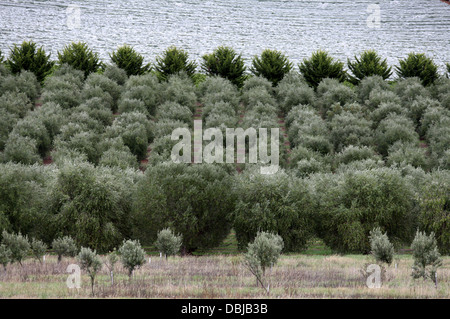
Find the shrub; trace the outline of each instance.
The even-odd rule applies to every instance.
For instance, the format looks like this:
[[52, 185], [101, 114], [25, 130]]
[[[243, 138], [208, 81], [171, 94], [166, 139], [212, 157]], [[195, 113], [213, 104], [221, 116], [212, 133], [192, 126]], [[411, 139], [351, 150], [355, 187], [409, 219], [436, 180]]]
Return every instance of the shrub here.
[[9, 135], [12, 130], [18, 121], [19, 119], [17, 115], [12, 113], [10, 113], [4, 109], [0, 108], [0, 151], [3, 151]]
[[82, 247], [77, 257], [79, 263], [82, 270], [86, 271], [90, 278], [91, 282], [91, 291], [94, 296], [94, 288], [95, 278], [97, 274], [102, 268], [102, 262], [99, 256], [97, 255], [95, 250], [93, 251], [89, 248]]
[[44, 90], [42, 97], [42, 104], [53, 102], [60, 105], [64, 109], [68, 109], [73, 108], [77, 106], [81, 103], [81, 96], [79, 91], [75, 91], [70, 89], [57, 89], [59, 90], [50, 91]]
[[[356, 95], [355, 91], [351, 88], [345, 85], [341, 84], [332, 84], [326, 88], [326, 82], [320, 85], [320, 91], [318, 88], [319, 96], [316, 102], [316, 106], [325, 116], [334, 104], [338, 103], [342, 106], [351, 103], [356, 102]], [[321, 90], [325, 90], [324, 92]]]
[[142, 101], [144, 104], [146, 109], [145, 112], [150, 115], [155, 115], [157, 104], [158, 106], [158, 98], [152, 90], [147, 86], [142, 85], [142, 86], [131, 87], [122, 94], [121, 101], [126, 100], [124, 99], [137, 100]]
[[155, 243], [156, 248], [163, 254], [165, 255], [166, 259], [172, 255], [176, 255], [180, 250], [182, 242], [182, 235], [177, 236], [168, 228], [158, 231], [157, 239]]
[[111, 167], [117, 167], [121, 169], [133, 168], [136, 169], [138, 168], [138, 163], [136, 155], [132, 154], [126, 146], [126, 150], [114, 149], [110, 149], [104, 152], [100, 158], [99, 165]]
[[285, 74], [291, 71], [293, 64], [289, 60], [282, 52], [274, 50], [267, 49], [262, 52], [261, 57], [255, 56], [252, 60], [252, 66], [250, 70], [254, 75], [258, 76], [262, 76], [272, 82], [273, 86], [276, 86], [283, 78]]
[[107, 65], [104, 70], [103, 75], [112, 80], [119, 85], [122, 86], [125, 84], [128, 78], [127, 73], [126, 71], [120, 68], [117, 65], [113, 64], [111, 65]]
[[323, 173], [331, 171], [331, 166], [325, 161], [323, 157], [317, 156], [319, 157], [312, 157], [308, 159], [302, 159], [298, 161], [293, 169], [297, 177], [303, 178], [307, 177], [312, 174], [317, 173]]
[[398, 81], [394, 89], [397, 94], [401, 99], [401, 104], [406, 108], [414, 101], [420, 97], [430, 97], [431, 95], [429, 90], [422, 85], [419, 78], [415, 77], [410, 78], [402, 79]]
[[268, 92], [272, 94], [274, 91], [272, 84], [269, 80], [262, 76], [252, 76], [250, 77], [249, 77], [245, 80], [242, 88], [242, 92], [245, 92], [256, 87], [260, 87], [264, 89]]
[[193, 115], [191, 109], [187, 106], [181, 105], [175, 102], [167, 102], [159, 106], [157, 114], [158, 119], [166, 119], [170, 120], [181, 121], [191, 125], [193, 119]]
[[123, 265], [128, 271], [129, 278], [131, 279], [134, 270], [144, 265], [145, 261], [145, 252], [142, 248], [138, 240], [132, 241], [134, 240], [124, 240], [123, 245], [119, 248], [118, 252], [120, 256]]
[[122, 98], [118, 104], [118, 112], [120, 113], [133, 112], [137, 112], [150, 116], [150, 115], [144, 102], [141, 100], [133, 98]]
[[[59, 168], [51, 191], [51, 200], [50, 211], [54, 214], [53, 221], [56, 229], [63, 231], [65, 235], [71, 236], [79, 246], [91, 247], [101, 253], [109, 251], [120, 243], [125, 236], [129, 235], [129, 204], [124, 204], [124, 198], [130, 194], [124, 191], [124, 177], [120, 178], [114, 174], [114, 171], [101, 167], [96, 168], [92, 165], [87, 163], [75, 163], [67, 162]], [[120, 171], [117, 175], [124, 173]]]
[[321, 81], [326, 78], [331, 78], [336, 79], [341, 82], [345, 81], [347, 75], [344, 69], [344, 63], [337, 61], [326, 52], [321, 50], [318, 50], [312, 54], [311, 58], [302, 60], [304, 61], [299, 64], [299, 68], [300, 72], [303, 76], [309, 85], [316, 89]]
[[376, 89], [376, 90], [381, 91], [389, 91], [390, 87], [387, 81], [384, 80], [382, 76], [378, 75], [371, 75], [373, 76], [368, 76], [361, 79], [356, 89], [358, 97], [359, 102], [361, 103], [365, 103], [369, 98], [371, 92]]
[[3, 109], [9, 113], [17, 115], [19, 118], [23, 118], [28, 112], [33, 109], [33, 105], [28, 98], [25, 93], [21, 93], [10, 91], [0, 95], [0, 109]]
[[119, 99], [122, 91], [120, 87], [117, 83], [103, 75], [94, 73], [95, 74], [90, 74], [87, 78], [85, 83], [85, 87], [91, 86], [94, 87], [99, 87], [105, 92], [109, 93], [113, 100], [112, 107], [113, 112], [117, 110], [117, 102]]
[[243, 59], [241, 55], [237, 55], [233, 48], [228, 47], [220, 46], [213, 51], [213, 53], [204, 55], [202, 58], [203, 60], [201, 66], [202, 70], [207, 74], [211, 76], [220, 76], [229, 80], [235, 85], [240, 88], [243, 84], [245, 80], [245, 74], [246, 68]]
[[430, 128], [427, 133], [426, 139], [429, 143], [429, 147], [433, 155], [440, 156], [449, 148], [450, 142], [450, 118], [446, 117], [443, 117]]
[[97, 164], [101, 155], [101, 150], [99, 150], [97, 146], [100, 140], [100, 137], [97, 132], [88, 130], [76, 133], [65, 140], [63, 140], [61, 134], [55, 138], [54, 145], [55, 149], [58, 150], [62, 148], [69, 149], [80, 152], [81, 154], [85, 154], [88, 161], [92, 163]]
[[369, 95], [369, 99], [365, 101], [365, 103], [371, 111], [372, 111], [377, 108], [383, 103], [391, 103], [395, 104], [402, 105], [402, 101], [400, 97], [395, 93], [391, 91], [384, 90], [377, 88], [376, 88], [371, 91]]
[[237, 89], [228, 79], [221, 77], [217, 75], [207, 76], [204, 82], [203, 82], [197, 87], [198, 95], [202, 98], [208, 95], [213, 95], [219, 93], [229, 92], [233, 94], [239, 94]]
[[276, 101], [275, 99], [268, 91], [261, 87], [256, 87], [251, 89], [250, 89], [242, 94], [242, 100], [245, 104], [247, 110], [251, 110], [257, 103], [270, 104], [275, 106], [276, 105]]
[[358, 115], [348, 112], [342, 112], [341, 114], [334, 116], [330, 123], [331, 133], [331, 140], [334, 146], [335, 151], [339, 152], [344, 148], [351, 145], [357, 146], [370, 145], [372, 141], [372, 135], [371, 122]]
[[5, 273], [6, 271], [7, 264], [11, 262], [11, 255], [12, 255], [11, 251], [6, 245], [2, 244], [0, 246], [0, 264], [3, 265], [4, 269]]
[[20, 232], [24, 235], [36, 237], [44, 239], [48, 231], [48, 225], [49, 215], [47, 211], [48, 205], [48, 198], [47, 191], [52, 174], [50, 167], [38, 165], [31, 166], [11, 163], [6, 164], [1, 164], [0, 185], [0, 230], [4, 229], [10, 232]]
[[99, 59], [99, 55], [91, 50], [86, 43], [82, 42], [75, 43], [73, 42], [70, 44], [65, 46], [62, 52], [58, 52], [58, 61], [60, 66], [66, 63], [75, 69], [79, 70], [84, 72], [84, 77], [87, 78], [89, 74], [97, 72], [102, 66], [102, 63]]
[[369, 117], [373, 122], [372, 128], [376, 129], [381, 121], [385, 119], [392, 114], [393, 115], [397, 115], [406, 117], [407, 115], [406, 111], [401, 105], [394, 102], [382, 102], [380, 105], [369, 114]]
[[284, 247], [284, 243], [282, 238], [279, 235], [262, 231], [263, 232], [258, 232], [253, 242], [248, 244], [248, 248], [245, 257], [248, 265], [252, 265], [251, 261], [252, 257], [256, 259], [258, 268], [259, 268], [263, 276], [264, 276], [266, 268], [270, 267], [276, 264], [282, 251]]
[[[368, 238], [370, 230], [376, 227], [380, 227], [390, 234], [391, 240], [395, 243], [407, 242], [410, 238], [413, 223], [412, 200], [412, 191], [409, 184], [403, 179], [399, 171], [385, 168], [376, 168], [369, 170], [356, 170], [352, 168], [342, 173], [310, 177], [311, 192], [315, 195], [314, 201], [320, 205], [316, 208], [315, 221], [317, 234], [329, 247], [336, 251], [346, 253], [367, 253], [371, 250]], [[355, 161], [350, 164], [359, 163]]]
[[38, 151], [37, 142], [33, 139], [29, 137], [16, 134], [10, 134], [6, 142], [4, 152], [4, 158], [6, 162], [10, 161], [16, 163], [20, 163], [30, 165], [41, 161]]
[[229, 102], [219, 101], [221, 102], [209, 103], [205, 104], [202, 111], [202, 118], [205, 119], [210, 115], [213, 114], [217, 114], [221, 116], [225, 116], [234, 117], [236, 120], [236, 112], [233, 106]]
[[423, 185], [420, 191], [419, 208], [420, 206], [419, 221], [419, 226], [425, 231], [435, 233], [438, 249], [444, 254], [450, 254], [450, 226], [448, 222], [448, 216], [450, 200], [450, 195], [449, 172], [440, 170], [442, 171], [434, 171], [429, 177], [429, 181]]
[[42, 47], [38, 48], [35, 42], [29, 41], [30, 42], [24, 41], [19, 47], [15, 44], [11, 51], [8, 59], [6, 62], [11, 71], [15, 74], [19, 73], [23, 70], [30, 71], [34, 73], [38, 81], [43, 84], [45, 77], [49, 75], [55, 63], [54, 61], [50, 61], [50, 54], [46, 55], [45, 51]]
[[38, 239], [33, 238], [31, 242], [31, 250], [34, 257], [35, 258], [41, 263], [42, 263], [42, 259], [47, 249], [47, 245], [42, 241]]
[[414, 143], [418, 141], [418, 135], [415, 131], [413, 122], [409, 119], [405, 117], [400, 115], [391, 114], [381, 121], [376, 130], [374, 134], [374, 142], [376, 143], [378, 152], [384, 156], [388, 156], [388, 148], [396, 142], [401, 141], [405, 143], [408, 142]]
[[431, 58], [427, 57], [425, 54], [409, 53], [407, 57], [399, 60], [399, 66], [396, 66], [397, 75], [401, 78], [416, 77], [420, 78], [423, 85], [426, 86], [433, 84], [437, 80], [438, 76], [438, 68]]
[[364, 159], [362, 160], [357, 160], [344, 164], [340, 164], [336, 169], [336, 173], [347, 173], [355, 171], [363, 171], [376, 169], [385, 167], [385, 165], [384, 161], [375, 157], [375, 158]]
[[420, 125], [419, 132], [421, 136], [425, 136], [427, 133], [430, 127], [437, 123], [442, 119], [440, 118], [450, 118], [450, 110], [444, 109], [443, 107], [433, 106], [435, 107], [430, 107], [425, 110], [420, 121]]
[[364, 160], [369, 159], [381, 159], [376, 155], [374, 150], [367, 146], [357, 146], [349, 145], [341, 150], [335, 157], [337, 163], [342, 164], [347, 164], [351, 162]]
[[284, 98], [280, 99], [280, 109], [284, 114], [288, 114], [290, 110], [294, 107], [298, 105], [313, 105], [315, 101], [315, 93], [313, 89], [305, 84], [297, 86], [292, 86], [283, 93]]
[[20, 232], [18, 234], [10, 233], [6, 232], [8, 231], [3, 230], [2, 235], [2, 244], [6, 246], [11, 252], [11, 262], [18, 262], [22, 267], [22, 262], [27, 256], [30, 249], [30, 245], [27, 236], [23, 236]]
[[190, 78], [194, 75], [197, 65], [194, 61], [189, 61], [188, 54], [187, 52], [181, 49], [171, 46], [163, 52], [162, 56], [156, 57], [156, 61], [155, 70], [158, 77], [160, 81], [166, 81], [170, 75], [175, 75], [181, 72], [186, 73]]
[[189, 107], [194, 112], [197, 100], [196, 91], [195, 87], [191, 79], [184, 74], [179, 74], [177, 75], [173, 75], [168, 78], [167, 82], [163, 83], [160, 94], [160, 103], [164, 103], [170, 101], [178, 103]]
[[86, 114], [90, 119], [96, 122], [95, 128], [100, 128], [98, 129], [102, 131], [104, 127], [111, 125], [114, 119], [114, 116], [109, 107], [101, 98], [97, 97], [93, 97], [79, 105], [79, 106], [73, 109], [72, 117], [82, 113]]
[[57, 255], [58, 257], [58, 263], [62, 261], [62, 257], [75, 257], [78, 251], [78, 249], [76, 245], [74, 240], [69, 236], [65, 236], [63, 237], [59, 237], [53, 240], [52, 244], [52, 248]]
[[69, 82], [72, 84], [76, 85], [80, 90], [82, 86], [85, 79], [84, 72], [73, 67], [73, 66], [66, 63], [64, 63], [61, 65], [56, 66], [51, 77], [47, 78], [45, 83], [50, 80], [55, 78]]
[[402, 165], [410, 165], [417, 168], [427, 169], [429, 166], [428, 160], [425, 149], [418, 147], [416, 143], [403, 143], [400, 141], [395, 143], [389, 148], [387, 160], [387, 165], [401, 164]]
[[380, 76], [385, 80], [389, 78], [392, 74], [392, 67], [389, 67], [385, 59], [381, 60], [382, 58], [378, 55], [376, 51], [372, 50], [369, 50], [362, 52], [359, 58], [355, 56], [355, 61], [351, 62], [349, 58], [347, 63], [350, 70], [353, 74], [349, 76], [350, 82], [356, 85], [363, 79], [370, 76]]
[[89, 100], [93, 98], [99, 98], [102, 102], [105, 105], [114, 112], [117, 110], [117, 105], [116, 107], [114, 99], [108, 92], [104, 91], [100, 86], [85, 85], [82, 90], [81, 93], [81, 98], [82, 102], [88, 101]]
[[370, 241], [371, 253], [377, 262], [386, 263], [389, 265], [391, 264], [394, 256], [394, 246], [389, 240], [387, 233], [382, 233], [381, 228], [375, 228], [370, 231], [369, 240]]
[[4, 94], [6, 92], [21, 92], [25, 93], [28, 98], [33, 104], [39, 94], [40, 88], [39, 81], [38, 83], [36, 76], [32, 72], [23, 70], [17, 75], [10, 75], [5, 77], [1, 83], [0, 93]]
[[36, 141], [36, 146], [41, 156], [44, 156], [49, 149], [51, 145], [51, 141], [46, 128], [42, 121], [37, 117], [30, 117], [32, 116], [19, 120], [12, 131], [12, 134], [16, 134], [24, 137], [28, 137]]
[[427, 278], [431, 279], [437, 286], [437, 282], [436, 273], [438, 268], [442, 266], [442, 260], [438, 250], [434, 234], [432, 231], [429, 236], [423, 232], [417, 231], [414, 239], [411, 245], [413, 252], [414, 262], [412, 274], [413, 278], [417, 279], [421, 277], [426, 280]]
[[414, 122], [417, 128], [419, 125], [421, 120], [424, 113], [428, 108], [439, 107], [441, 106], [440, 102], [437, 100], [426, 97], [420, 96], [418, 96], [412, 103], [408, 103], [408, 115]]
[[147, 87], [153, 91], [155, 91], [159, 90], [160, 84], [156, 75], [152, 73], [147, 73], [147, 74], [136, 76], [130, 76], [126, 82], [125, 85], [125, 90], [128, 90], [133, 87], [143, 86]]
[[141, 75], [151, 70], [151, 66], [150, 63], [144, 65], [144, 57], [136, 51], [132, 47], [127, 45], [123, 45], [111, 54], [110, 55], [111, 60], [115, 65], [121, 69], [125, 70], [128, 76], [135, 75]]
[[184, 253], [189, 253], [201, 248], [205, 249], [219, 245], [228, 234], [231, 228], [231, 216], [234, 205], [234, 194], [230, 192], [233, 184], [232, 179], [222, 166], [212, 164], [190, 165], [168, 162], [157, 164], [147, 168], [143, 179], [138, 184], [134, 210], [135, 236], [144, 242], [150, 244], [155, 242], [159, 229], [170, 227], [175, 232], [183, 234], [183, 241], [182, 248]]
[[307, 242], [311, 238], [313, 225], [308, 221], [311, 211], [311, 204], [309, 195], [304, 182], [293, 178], [282, 172], [272, 175], [264, 175], [259, 173], [259, 171], [247, 170], [237, 177], [236, 191], [239, 195], [234, 214], [234, 223], [233, 227], [236, 233], [239, 249], [243, 249], [256, 236], [258, 231], [262, 229], [279, 234], [283, 239], [285, 245], [286, 251], [292, 251], [296, 252], [301, 251], [306, 248]]

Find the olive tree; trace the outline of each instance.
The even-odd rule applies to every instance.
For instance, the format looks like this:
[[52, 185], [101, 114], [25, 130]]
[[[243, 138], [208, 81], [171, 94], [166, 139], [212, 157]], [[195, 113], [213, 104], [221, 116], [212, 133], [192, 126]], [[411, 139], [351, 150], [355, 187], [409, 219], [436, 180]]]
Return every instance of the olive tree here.
[[80, 268], [86, 271], [90, 277], [91, 283], [91, 287], [92, 295], [94, 295], [94, 288], [95, 278], [99, 270], [101, 270], [102, 262], [99, 256], [97, 255], [95, 250], [93, 251], [89, 248], [82, 247], [79, 254], [78, 253], [77, 259], [80, 264]]
[[168, 228], [161, 230], [158, 234], [157, 239], [155, 245], [159, 251], [165, 255], [166, 259], [170, 256], [172, 255], [176, 255], [180, 250], [180, 249], [182, 242], [182, 236], [180, 235], [178, 236], [173, 233], [169, 228]]
[[139, 240], [128, 240], [123, 242], [122, 246], [119, 248], [118, 252], [120, 256], [123, 265], [128, 271], [129, 278], [131, 279], [134, 270], [144, 265], [145, 261], [145, 251], [141, 247]]

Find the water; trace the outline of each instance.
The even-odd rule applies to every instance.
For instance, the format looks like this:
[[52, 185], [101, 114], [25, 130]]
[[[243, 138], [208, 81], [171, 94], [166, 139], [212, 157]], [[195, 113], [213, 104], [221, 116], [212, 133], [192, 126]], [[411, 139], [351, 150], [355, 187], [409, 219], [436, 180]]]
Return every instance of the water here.
[[[249, 66], [251, 57], [262, 52], [266, 48], [281, 50], [296, 64], [317, 49], [324, 49], [343, 61], [369, 48], [377, 50], [391, 65], [398, 64], [398, 59], [404, 57], [410, 52], [422, 52], [433, 58], [440, 67], [450, 60], [450, 6], [438, 0], [360, 0], [282, 0], [278, 1], [246, 0], [210, 1], [196, 0], [179, 1], [171, 0], [108, 0], [64, 1], [0, 0], [0, 50], [7, 56], [11, 46], [24, 40], [32, 40], [43, 46], [56, 60], [57, 52], [72, 41], [84, 41], [99, 54], [104, 61], [109, 62], [109, 54], [119, 46], [125, 44], [131, 45], [150, 62], [171, 45], [187, 50], [191, 58], [200, 63], [202, 54], [211, 52], [220, 45], [230, 46], [243, 55]], [[380, 28], [368, 28], [367, 19], [374, 11], [368, 12], [369, 5], [378, 3], [380, 11]], [[75, 6], [75, 10], [70, 9], [69, 5]], [[78, 21], [76, 12], [80, 13]]]

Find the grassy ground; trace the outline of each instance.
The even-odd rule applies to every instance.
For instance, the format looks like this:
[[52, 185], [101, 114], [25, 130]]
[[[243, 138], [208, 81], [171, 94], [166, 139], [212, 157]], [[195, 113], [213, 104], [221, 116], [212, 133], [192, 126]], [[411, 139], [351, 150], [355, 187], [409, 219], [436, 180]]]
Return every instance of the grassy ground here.
[[[450, 257], [444, 257], [443, 267], [438, 270], [438, 285], [437, 290], [431, 281], [413, 280], [410, 274], [413, 261], [410, 254], [397, 255], [393, 264], [385, 269], [381, 288], [367, 288], [367, 276], [364, 271], [369, 263], [373, 263], [369, 256], [357, 255], [336, 256], [318, 240], [303, 254], [282, 255], [277, 265], [266, 273], [265, 283], [270, 286], [270, 294], [256, 284], [255, 279], [242, 263], [242, 256], [238, 254], [234, 234], [231, 234], [222, 246], [202, 256], [172, 257], [167, 260], [159, 258], [152, 249], [148, 247], [147, 263], [136, 272], [130, 281], [124, 268], [118, 263], [114, 272], [114, 286], [112, 282], [108, 270], [105, 266], [96, 278], [95, 298], [250, 298], [450, 298]], [[44, 264], [29, 259], [22, 265], [8, 265], [6, 272], [0, 270], [0, 298], [92, 298], [89, 277], [82, 272], [81, 289], [67, 289], [66, 281], [69, 275], [66, 271], [69, 264], [76, 263], [76, 259], [65, 259], [58, 265], [56, 256], [48, 255]]]

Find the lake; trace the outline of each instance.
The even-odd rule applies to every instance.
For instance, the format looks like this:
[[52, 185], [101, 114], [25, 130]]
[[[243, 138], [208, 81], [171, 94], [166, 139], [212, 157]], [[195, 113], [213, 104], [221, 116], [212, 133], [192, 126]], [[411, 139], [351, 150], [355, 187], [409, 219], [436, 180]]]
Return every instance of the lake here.
[[191, 58], [200, 62], [203, 54], [211, 52], [220, 45], [230, 46], [243, 55], [249, 66], [251, 57], [267, 48], [276, 49], [285, 53], [296, 64], [317, 49], [324, 49], [343, 61], [367, 49], [375, 49], [392, 65], [412, 51], [424, 53], [433, 58], [440, 67], [450, 60], [450, 6], [438, 0], [395, 0], [391, 1], [349, 0], [262, 1], [254, 0], [205, 1], [195, 0], [184, 1], [166, 0], [104, 0], [68, 1], [54, 0], [50, 1], [0, 0], [0, 48], [5, 56], [9, 54], [9, 47], [24, 40], [32, 40], [43, 46], [56, 59], [58, 51], [72, 41], [84, 41], [99, 54], [104, 61], [109, 62], [109, 54], [119, 46], [125, 44], [131, 45], [151, 62], [171, 44], [187, 50]]

